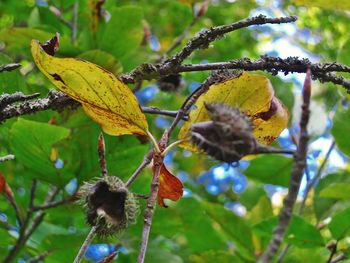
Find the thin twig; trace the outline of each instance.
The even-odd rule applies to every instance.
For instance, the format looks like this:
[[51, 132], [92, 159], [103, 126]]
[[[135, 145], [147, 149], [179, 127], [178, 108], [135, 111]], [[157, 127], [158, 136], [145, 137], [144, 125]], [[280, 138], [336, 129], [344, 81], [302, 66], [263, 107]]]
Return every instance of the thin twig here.
[[[3, 263], [9, 263], [13, 260], [20, 250], [24, 245], [26, 240], [25, 239], [25, 232], [28, 225], [29, 224], [32, 213], [31, 209], [28, 209], [27, 212], [25, 219], [19, 230], [19, 235], [14, 246], [12, 248], [7, 256], [4, 260]], [[37, 185], [37, 181], [38, 180], [34, 179], [31, 186], [29, 199], [29, 203], [28, 207], [31, 208], [33, 205], [35, 197], [35, 193]]]
[[96, 226], [93, 226], [91, 229], [79, 251], [73, 263], [80, 263], [86, 252], [86, 251], [93, 240], [96, 234]]
[[123, 74], [118, 78], [127, 83], [134, 83], [140, 80], [157, 78], [160, 76], [166, 76], [175, 73], [179, 73], [180, 71], [176, 72], [176, 68], [189, 56], [198, 48], [207, 48], [209, 44], [227, 33], [254, 25], [271, 24], [275, 24], [295, 22], [298, 19], [294, 16], [275, 18], [268, 18], [262, 15], [245, 19], [228, 25], [224, 25], [201, 31], [185, 45], [185, 47], [171, 58], [159, 64], [151, 65], [153, 64], [143, 64], [134, 69], [132, 72]]
[[41, 210], [44, 210], [57, 207], [61, 205], [65, 205], [66, 204], [71, 203], [77, 200], [77, 197], [74, 195], [73, 195], [69, 197], [61, 200], [50, 202], [51, 203], [35, 206], [32, 209], [33, 213], [34, 212]]
[[254, 153], [257, 154], [284, 154], [291, 155], [295, 154], [295, 151], [286, 149], [281, 149], [269, 146], [262, 145], [258, 145], [260, 146], [257, 146]]
[[71, 24], [72, 25], [71, 27], [72, 43], [75, 44], [77, 36], [78, 20], [78, 15], [79, 3], [77, 0], [73, 5], [73, 16]]
[[299, 214], [302, 214], [304, 210], [306, 200], [310, 191], [311, 191], [312, 187], [314, 187], [317, 181], [318, 180], [319, 180], [332, 152], [335, 146], [335, 141], [332, 141], [332, 142], [329, 148], [323, 161], [318, 170], [316, 175], [311, 179], [307, 185], [304, 195], [301, 205], [299, 209]]
[[15, 70], [16, 69], [22, 66], [20, 65], [22, 64], [16, 63], [12, 63], [10, 64], [0, 65], [0, 73], [2, 72]]
[[278, 226], [274, 229], [273, 236], [267, 248], [264, 253], [259, 260], [259, 262], [267, 263], [271, 261], [278, 250], [281, 244], [286, 230], [289, 224], [291, 219], [294, 206], [298, 194], [303, 173], [306, 164], [307, 146], [309, 138], [307, 130], [307, 126], [309, 119], [310, 112], [309, 108], [311, 92], [311, 72], [308, 68], [304, 85], [303, 96], [303, 101], [301, 118], [300, 123], [300, 136], [297, 150], [295, 154], [294, 159], [293, 168], [291, 174], [290, 184], [287, 196], [284, 201], [284, 205], [280, 214]]
[[12, 160], [15, 159], [15, 156], [11, 154], [5, 156], [1, 157], [0, 158], [0, 163], [6, 161]]
[[99, 261], [96, 263], [108, 263], [112, 262], [114, 258], [115, 258], [118, 253], [118, 251], [115, 251], [110, 254], [110, 255]]
[[344, 260], [347, 259], [347, 258], [344, 253], [342, 253], [340, 254], [331, 261], [329, 262], [332, 263], [336, 263]]
[[[332, 141], [331, 145], [326, 154], [325, 158], [322, 163], [318, 170], [316, 175], [308, 182], [304, 195], [303, 199], [300, 206], [298, 213], [300, 215], [303, 213], [306, 201], [311, 190], [315, 185], [316, 181], [321, 177], [323, 171], [326, 164], [329, 159], [330, 155], [334, 148], [336, 142]], [[278, 258], [277, 263], [281, 263], [286, 255], [290, 247], [290, 244], [287, 244], [284, 248], [280, 254]]]
[[102, 177], [106, 177], [108, 174], [107, 169], [105, 149], [105, 143], [103, 133], [101, 132], [98, 138], [98, 152], [100, 167], [101, 171], [101, 175]]
[[153, 149], [146, 154], [143, 161], [133, 174], [132, 174], [128, 180], [125, 184], [126, 187], [129, 187], [134, 181], [142, 171], [143, 169], [149, 165], [152, 159], [154, 153]]
[[239, 29], [246, 28], [253, 25], [274, 24], [289, 23], [297, 21], [297, 16], [293, 16], [274, 18], [268, 18], [263, 15], [258, 15], [258, 16], [241, 20], [241, 21], [236, 22], [229, 25], [225, 25], [214, 27], [210, 29], [199, 32], [199, 34], [189, 41], [183, 49], [170, 59], [169, 58], [168, 62], [173, 65], [179, 65], [183, 60], [191, 55], [196, 49], [203, 48], [207, 48], [210, 43], [221, 37], [226, 34], [234, 31]]
[[14, 209], [15, 210], [16, 218], [20, 227], [23, 225], [24, 221], [22, 217], [22, 215], [19, 207], [17, 203], [14, 198], [8, 198], [8, 200]]
[[50, 5], [48, 9], [49, 9], [49, 11], [55, 15], [62, 23], [70, 29], [72, 29], [72, 23], [65, 19], [62, 15], [62, 14], [61, 10], [60, 10], [56, 7], [52, 5]]
[[182, 105], [180, 109], [178, 111], [177, 115], [170, 126], [167, 130], [168, 138], [172, 132], [175, 128], [176, 126], [183, 117], [184, 115], [188, 113], [188, 112], [200, 96], [208, 90], [211, 85], [219, 81], [220, 80], [216, 78], [216, 76], [211, 75], [194, 91], [187, 97], [185, 101]]
[[[152, 106], [147, 106], [149, 107], [141, 107], [141, 108], [144, 113], [155, 114], [166, 116], [172, 117], [176, 117], [177, 113], [177, 111], [173, 111], [160, 109], [156, 107]], [[188, 116], [186, 115], [181, 119], [186, 120], [188, 120]]]
[[142, 263], [144, 262], [147, 249], [149, 236], [152, 223], [155, 205], [155, 204], [157, 197], [159, 185], [159, 178], [161, 166], [163, 164], [163, 160], [159, 153], [156, 153], [154, 159], [154, 172], [152, 181], [151, 186], [151, 191], [150, 195], [148, 199], [147, 206], [144, 213], [144, 225], [142, 233], [142, 241], [141, 243], [140, 252], [138, 256], [138, 263]]
[[201, 20], [199, 19], [203, 16], [198, 13], [198, 14], [195, 15], [191, 22], [183, 31], [175, 40], [169, 48], [164, 52], [164, 56], [167, 56], [171, 54], [182, 42], [189, 32], [193, 27], [195, 25]]
[[42, 253], [41, 254], [26, 261], [28, 263], [35, 263], [43, 260], [48, 256], [50, 255], [50, 252], [46, 251]]
[[[8, 263], [13, 262], [13, 260], [17, 255], [22, 248], [33, 233], [42, 222], [45, 215], [44, 211], [39, 211], [34, 218], [31, 224], [29, 225], [33, 212], [34, 202], [36, 189], [37, 185], [37, 182], [34, 178], [31, 188], [30, 192], [29, 205], [27, 210], [27, 214], [23, 224], [19, 231], [19, 236], [15, 244], [12, 248], [7, 256], [2, 263]], [[55, 198], [59, 191], [59, 189], [55, 188], [48, 192], [45, 203], [53, 202], [51, 201]]]
[[338, 242], [332, 242], [331, 245], [331, 247], [326, 246], [328, 247], [327, 248], [331, 249], [331, 252], [327, 261], [327, 263], [333, 262], [332, 261], [333, 257], [334, 257], [337, 251], [337, 248]]

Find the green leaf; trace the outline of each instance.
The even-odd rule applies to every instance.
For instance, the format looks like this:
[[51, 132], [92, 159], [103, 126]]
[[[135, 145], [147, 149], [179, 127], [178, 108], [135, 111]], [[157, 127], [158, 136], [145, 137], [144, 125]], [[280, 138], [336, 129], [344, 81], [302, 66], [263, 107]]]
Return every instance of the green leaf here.
[[[192, 198], [184, 198], [168, 209], [164, 209], [160, 208], [156, 210], [155, 217], [153, 223], [151, 235], [159, 235], [167, 237], [178, 241], [181, 248], [181, 254], [185, 257], [195, 254], [203, 253], [212, 250], [218, 251], [223, 250], [227, 250], [227, 244], [232, 241], [237, 249], [237, 253], [243, 257], [249, 262], [255, 259], [250, 227], [244, 221], [244, 219], [227, 210], [220, 204], [205, 202]], [[171, 219], [169, 219], [169, 211], [171, 211]]]
[[251, 161], [251, 163], [248, 168], [245, 172], [245, 175], [249, 178], [263, 183], [288, 187], [291, 170], [293, 160], [294, 159], [276, 155], [272, 156], [273, 155], [264, 155], [257, 158]]
[[263, 196], [261, 196], [261, 197], [256, 205], [250, 210], [249, 215], [250, 222], [255, 223], [257, 223], [273, 216], [273, 213], [270, 199], [265, 195]]
[[[293, 215], [291, 222], [288, 228], [285, 236], [284, 241], [295, 246], [303, 248], [310, 247], [308, 248], [323, 246], [324, 242], [322, 237], [320, 233], [316, 228], [316, 227], [299, 216]], [[278, 217], [273, 217], [254, 225], [253, 230], [258, 236], [267, 237], [272, 237], [273, 230], [276, 226], [278, 222]]]
[[[0, 31], [0, 37], [1, 41], [5, 42], [6, 46], [6, 50], [14, 54], [19, 54], [17, 53], [24, 54], [30, 57], [30, 50], [28, 47], [28, 45], [32, 39], [36, 39], [40, 41], [44, 42], [52, 37], [56, 33], [55, 30], [48, 32], [39, 29], [29, 28], [24, 27], [22, 28], [19, 27], [15, 28], [8, 28]], [[58, 52], [59, 54], [72, 55], [77, 55], [78, 51], [71, 43], [70, 38], [65, 36], [60, 36], [60, 48]]]
[[259, 201], [262, 198], [260, 197], [266, 196], [266, 192], [264, 191], [263, 187], [255, 185], [248, 184], [248, 188], [240, 195], [240, 199], [239, 200], [241, 204], [245, 206], [248, 210], [252, 209]]
[[295, 246], [291, 246], [289, 249], [287, 254], [283, 262], [290, 263], [294, 263], [305, 262], [307, 258], [307, 262], [326, 262], [329, 258], [329, 253], [330, 253], [328, 249], [324, 247], [312, 248], [313, 249], [307, 248], [300, 248]]
[[348, 208], [334, 215], [329, 225], [329, 229], [334, 239], [339, 240], [345, 237], [349, 231], [350, 229], [350, 208]]
[[99, 49], [109, 52], [117, 58], [118, 60], [132, 52], [140, 46], [143, 36], [143, 28], [142, 23], [143, 13], [141, 8], [134, 6], [126, 6], [124, 7], [118, 8], [111, 11], [111, 18], [105, 25], [101, 25], [101, 29], [97, 32], [98, 45]]
[[253, 246], [251, 229], [244, 220], [244, 219], [236, 215], [230, 211], [225, 209], [222, 205], [207, 202], [203, 202], [202, 207], [208, 216], [221, 227], [225, 234], [228, 235], [229, 239], [232, 240], [237, 247], [237, 250], [244, 256], [248, 259], [253, 260], [254, 250], [254, 246]]
[[334, 137], [335, 141], [337, 145], [341, 151], [349, 156], [350, 156], [350, 141], [345, 134], [349, 134], [350, 132], [350, 110], [348, 109], [343, 108], [339, 107], [337, 110], [333, 120], [333, 126], [331, 130], [331, 132]]
[[319, 196], [325, 198], [344, 199], [349, 199], [350, 197], [350, 184], [348, 183], [335, 183], [325, 188], [320, 192]]
[[1, 235], [0, 242], [0, 260], [2, 260], [6, 257], [9, 250], [9, 246], [14, 245], [15, 239], [14, 237], [9, 234], [8, 230], [1, 228], [0, 229], [0, 237]]
[[215, 251], [211, 250], [206, 252], [195, 255], [191, 255], [189, 258], [189, 262], [194, 263], [210, 263], [214, 262], [227, 263], [233, 263], [231, 262], [240, 263], [247, 262], [235, 255], [231, 252], [227, 251]]
[[[25, 92], [26, 84], [25, 86], [25, 81], [19, 70], [19, 69], [8, 72], [4, 72], [0, 73], [0, 89], [1, 93], [13, 93], [17, 91], [20, 91]], [[11, 58], [4, 54], [0, 53], [0, 65], [5, 64], [13, 63], [14, 62]]]
[[[170, 238], [181, 237], [184, 241], [183, 245], [186, 244], [184, 249], [191, 253], [197, 253], [206, 251], [210, 249], [224, 249], [226, 245], [225, 241], [218, 232], [214, 229], [211, 218], [206, 215], [201, 206], [201, 202], [191, 198], [186, 198], [179, 201], [176, 206], [171, 206], [171, 220], [169, 220], [169, 209], [161, 209], [163, 208], [156, 209], [155, 217], [153, 223], [152, 229], [153, 234], [159, 234]], [[206, 239], [202, 235], [204, 231], [206, 234]], [[211, 239], [211, 243], [207, 241]]]
[[[321, 179], [317, 185], [315, 189], [315, 193], [313, 203], [314, 208], [317, 220], [321, 220], [330, 216], [331, 213], [335, 204], [340, 201], [334, 198], [326, 198], [325, 196], [321, 196], [321, 192], [329, 187], [332, 189], [332, 185], [347, 184], [347, 186], [350, 182], [350, 178], [348, 173], [338, 173], [334, 174], [330, 174]], [[330, 193], [327, 193], [330, 190], [326, 190], [326, 191], [326, 195]], [[347, 194], [345, 193], [333, 193], [336, 194]]]
[[27, 167], [31, 172], [35, 172], [37, 178], [59, 185], [61, 185], [71, 178], [62, 178], [59, 170], [55, 168], [54, 163], [51, 156], [54, 144], [68, 137], [69, 135], [69, 130], [65, 128], [52, 125], [23, 119], [19, 117], [18, 122], [14, 123], [10, 131], [10, 136], [11, 148], [16, 156], [16, 160]]

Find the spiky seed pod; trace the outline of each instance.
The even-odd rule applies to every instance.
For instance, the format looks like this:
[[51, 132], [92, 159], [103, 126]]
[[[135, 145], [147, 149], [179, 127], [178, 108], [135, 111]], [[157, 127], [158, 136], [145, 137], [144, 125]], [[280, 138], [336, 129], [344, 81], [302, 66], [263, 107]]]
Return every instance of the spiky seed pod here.
[[239, 161], [244, 156], [253, 153], [257, 144], [252, 132], [252, 124], [248, 117], [237, 108], [231, 107], [225, 104], [218, 103], [204, 105], [208, 111], [212, 121], [197, 123], [192, 125], [191, 130], [192, 140], [194, 144], [218, 160], [231, 163]]
[[113, 235], [124, 229], [130, 225], [135, 223], [138, 212], [138, 206], [137, 201], [133, 194], [126, 188], [124, 183], [117, 177], [113, 176], [104, 176], [103, 178], [99, 178], [92, 183], [85, 183], [82, 188], [81, 193], [86, 209], [86, 218], [88, 223], [92, 226], [97, 226], [96, 233], [101, 236]]
[[183, 86], [183, 82], [182, 77], [180, 74], [173, 74], [160, 78], [157, 83], [160, 89], [161, 90], [167, 92], [175, 92], [179, 90]]

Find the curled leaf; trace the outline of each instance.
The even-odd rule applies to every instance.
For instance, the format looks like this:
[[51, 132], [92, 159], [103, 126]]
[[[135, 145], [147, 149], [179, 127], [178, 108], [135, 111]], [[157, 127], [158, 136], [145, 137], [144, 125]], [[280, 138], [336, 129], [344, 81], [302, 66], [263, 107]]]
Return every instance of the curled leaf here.
[[[190, 112], [189, 119], [182, 127], [179, 133], [179, 139], [183, 139], [188, 138], [192, 124], [209, 121], [210, 117], [208, 112], [205, 107], [205, 104], [222, 103], [235, 107], [248, 116], [253, 124], [253, 134], [259, 143], [265, 144], [269, 144], [281, 133], [283, 129], [287, 127], [289, 114], [287, 110], [282, 104], [274, 95], [274, 90], [268, 78], [254, 74], [244, 73], [239, 76], [229, 79], [217, 84], [212, 85], [206, 93], [201, 96], [195, 104], [195, 109]], [[198, 148], [189, 142], [183, 142], [180, 146], [184, 148], [195, 152], [199, 152]]]
[[162, 164], [160, 171], [159, 181], [158, 200], [158, 204], [161, 206], [166, 207], [166, 206], [163, 199], [169, 199], [173, 201], [177, 201], [178, 200], [182, 197], [183, 193], [183, 185], [181, 181], [176, 177], [169, 172], [164, 164]]
[[60, 90], [81, 103], [86, 113], [94, 120], [101, 125], [103, 131], [110, 135], [137, 134], [146, 135], [148, 130], [148, 124], [145, 116], [142, 112], [136, 98], [128, 86], [116, 78], [113, 74], [98, 66], [90, 62], [74, 58], [57, 58], [47, 54], [38, 41], [32, 39], [31, 46], [31, 51], [36, 64], [45, 76]]

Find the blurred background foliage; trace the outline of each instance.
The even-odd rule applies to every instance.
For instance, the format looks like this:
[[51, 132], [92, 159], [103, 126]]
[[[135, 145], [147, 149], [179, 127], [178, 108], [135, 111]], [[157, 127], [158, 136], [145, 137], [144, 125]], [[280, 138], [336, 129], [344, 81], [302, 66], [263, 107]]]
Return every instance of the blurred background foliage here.
[[[242, 160], [237, 164], [222, 164], [203, 155], [198, 155], [177, 148], [167, 155], [165, 161], [170, 170], [185, 183], [184, 197], [178, 203], [169, 203], [169, 209], [160, 208], [156, 210], [146, 262], [254, 262], [268, 244], [288, 184], [292, 162], [291, 158], [283, 156], [261, 156], [251, 161]], [[56, 56], [82, 58], [93, 62], [116, 74], [129, 71], [140, 64], [157, 60], [192, 21], [201, 5], [201, 1], [177, 1], [145, 0], [135, 1], [107, 0], [102, 6], [99, 0], [27, 0], [21, 1], [1, 0], [0, 5], [0, 64], [16, 62], [23, 64], [19, 70], [0, 74], [0, 93], [23, 92], [27, 95], [39, 91], [43, 98], [53, 87], [35, 67], [30, 54], [29, 43], [32, 38], [45, 42], [57, 32], [61, 34], [60, 49]], [[342, 88], [329, 84], [321, 84], [315, 81], [313, 87], [312, 113], [309, 127], [311, 139], [307, 162], [308, 166], [299, 195], [296, 212], [305, 200], [303, 212], [295, 215], [284, 240], [290, 247], [283, 262], [326, 262], [332, 252], [326, 246], [331, 242], [337, 242], [338, 252], [350, 257], [350, 239], [347, 234], [350, 227], [350, 185], [348, 161], [350, 143], [347, 136], [350, 132], [350, 113], [348, 109], [348, 97]], [[330, 0], [319, 1], [295, 0], [212, 0], [207, 11], [191, 29], [186, 40], [202, 29], [229, 23], [258, 14], [270, 16], [297, 15], [300, 19], [294, 24], [255, 26], [232, 33], [215, 42], [208, 49], [196, 51], [185, 63], [219, 62], [244, 57], [256, 59], [265, 54], [284, 57], [293, 56], [306, 57], [315, 62], [336, 61], [350, 65], [349, 22], [350, 7], [345, 0], [336, 5]], [[12, 153], [17, 157], [14, 161], [0, 163], [0, 169], [12, 189], [23, 215], [28, 207], [30, 186], [34, 177], [40, 181], [35, 203], [41, 205], [49, 188], [55, 186], [62, 190], [56, 200], [69, 197], [81, 183], [100, 175], [96, 147], [100, 127], [86, 116], [81, 109], [59, 112], [47, 111], [8, 120], [0, 125], [0, 156]], [[72, 262], [89, 229], [85, 222], [83, 209], [74, 203], [47, 210], [45, 220], [31, 237], [15, 261], [23, 263], [47, 250], [51, 253], [44, 262]], [[106, 135], [108, 173], [126, 180], [141, 162], [150, 145], [132, 136], [113, 137]], [[161, 90], [157, 81], [145, 81], [136, 95], [141, 104], [176, 110], [187, 96], [208, 76], [209, 72], [182, 73], [181, 87], [174, 92]], [[284, 131], [274, 144], [283, 148], [294, 149], [300, 108], [300, 92], [304, 74], [285, 75], [269, 76], [278, 96], [289, 109], [291, 116], [289, 128]], [[143, 221], [140, 216], [137, 225], [131, 227], [119, 236], [107, 239], [96, 239], [86, 254], [85, 261], [95, 262], [118, 249], [117, 262], [136, 262]], [[0, 201], [0, 259], [5, 257], [18, 236], [18, 225], [13, 209], [2, 195]], [[152, 133], [159, 137], [171, 121], [168, 117], [147, 115]], [[152, 172], [146, 169], [132, 186], [134, 192], [148, 194]], [[307, 185], [313, 182], [310, 193], [305, 197]], [[329, 159], [325, 156], [330, 148]], [[334, 139], [337, 145], [331, 148]]]

